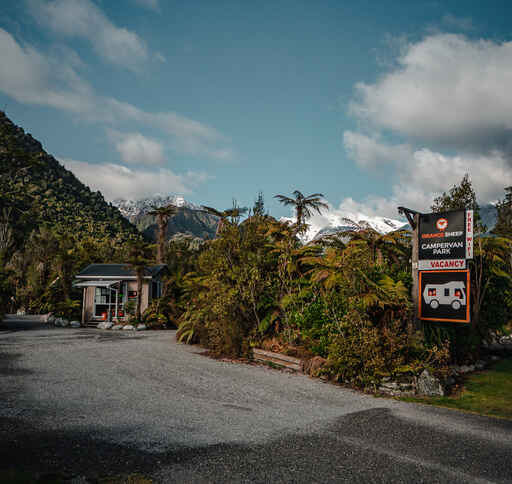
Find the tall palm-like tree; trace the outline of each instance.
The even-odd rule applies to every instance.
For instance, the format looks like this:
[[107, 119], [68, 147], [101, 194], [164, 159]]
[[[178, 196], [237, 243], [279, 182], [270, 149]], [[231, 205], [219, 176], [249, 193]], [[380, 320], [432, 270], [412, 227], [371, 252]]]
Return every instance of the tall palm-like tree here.
[[370, 250], [372, 264], [379, 263], [381, 266], [384, 262], [384, 256], [396, 263], [400, 263], [400, 259], [404, 258], [407, 252], [408, 243], [407, 232], [400, 230], [385, 234], [381, 234], [376, 230], [366, 221], [357, 221], [347, 218], [341, 219], [351, 227], [347, 233], [350, 240], [357, 241], [362, 241], [367, 244]]
[[152, 210], [148, 214], [157, 217], [158, 231], [157, 256], [157, 264], [164, 264], [165, 252], [165, 238], [170, 217], [174, 216], [177, 212], [178, 208], [174, 205], [170, 204], [170, 205], [159, 207], [153, 205], [151, 206]]
[[321, 214], [321, 208], [328, 209], [328, 205], [321, 199], [325, 197], [320, 193], [316, 193], [305, 197], [300, 191], [296, 190], [293, 192], [294, 198], [289, 197], [279, 194], [274, 197], [286, 206], [293, 206], [295, 210], [297, 222], [297, 232], [304, 232], [306, 228], [306, 220], [312, 216], [312, 212], [313, 210], [320, 214]]
[[135, 313], [137, 321], [140, 321], [141, 315], [141, 300], [143, 281], [145, 272], [145, 268], [149, 261], [147, 257], [147, 247], [143, 242], [138, 241], [131, 243], [128, 249], [128, 257], [127, 262], [130, 268], [135, 272], [137, 283], [137, 288], [136, 311]]
[[226, 220], [230, 217], [234, 220], [238, 219], [241, 215], [247, 212], [247, 207], [238, 207], [235, 203], [232, 208], [220, 211], [212, 207], [201, 205], [202, 211], [203, 211], [219, 218], [219, 220], [216, 231], [215, 237], [218, 237]]

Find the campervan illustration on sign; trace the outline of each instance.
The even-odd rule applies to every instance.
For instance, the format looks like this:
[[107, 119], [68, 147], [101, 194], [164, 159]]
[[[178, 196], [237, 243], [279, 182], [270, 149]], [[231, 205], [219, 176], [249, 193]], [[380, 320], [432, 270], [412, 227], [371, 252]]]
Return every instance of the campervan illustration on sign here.
[[418, 296], [419, 303], [418, 319], [432, 321], [445, 322], [470, 323], [470, 279], [469, 270], [435, 270], [433, 271], [419, 271], [419, 292]]
[[466, 306], [465, 284], [461, 281], [452, 281], [442, 284], [426, 284], [423, 293], [423, 298], [426, 304], [428, 304], [432, 309], [436, 309], [440, 307], [440, 305], [449, 305], [455, 310], [459, 310], [462, 306]]

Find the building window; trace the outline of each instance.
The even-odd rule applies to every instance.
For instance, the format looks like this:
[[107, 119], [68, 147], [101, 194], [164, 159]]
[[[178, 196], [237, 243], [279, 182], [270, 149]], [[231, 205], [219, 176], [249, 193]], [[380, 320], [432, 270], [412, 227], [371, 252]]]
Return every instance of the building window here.
[[[95, 287], [94, 306], [94, 318], [96, 319], [111, 320], [115, 318], [123, 319], [125, 318], [124, 305], [126, 298], [126, 283], [121, 283], [119, 288], [117, 291], [113, 288], [101, 287]], [[117, 316], [116, 313], [116, 291], [117, 293]]]

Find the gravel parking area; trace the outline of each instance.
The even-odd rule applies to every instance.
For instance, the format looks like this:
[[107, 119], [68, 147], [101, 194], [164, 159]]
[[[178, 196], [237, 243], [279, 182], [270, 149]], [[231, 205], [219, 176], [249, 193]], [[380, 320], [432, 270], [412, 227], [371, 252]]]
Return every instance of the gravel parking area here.
[[88, 329], [47, 328], [40, 323], [17, 323], [13, 320], [0, 330], [0, 436], [1, 470], [25, 470], [36, 476], [54, 474], [65, 480], [94, 481], [107, 476], [126, 476], [137, 472], [157, 482], [279, 482], [512, 482], [512, 422], [372, 397], [301, 375], [291, 374], [264, 367], [213, 360], [200, 354], [201, 349], [176, 343], [174, 331], [117, 332]]

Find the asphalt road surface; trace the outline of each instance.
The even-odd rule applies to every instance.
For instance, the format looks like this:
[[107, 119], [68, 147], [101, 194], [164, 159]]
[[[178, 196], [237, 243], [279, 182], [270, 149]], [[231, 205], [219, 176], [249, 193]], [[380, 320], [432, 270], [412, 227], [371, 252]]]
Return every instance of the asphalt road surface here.
[[88, 329], [48, 328], [40, 323], [10, 321], [0, 329], [0, 477], [19, 470], [33, 477], [83, 483], [137, 474], [157, 482], [449, 482], [512, 482], [512, 422], [369, 396], [301, 375], [291, 374], [260, 366], [213, 360], [200, 354], [201, 349], [175, 343], [175, 332], [117, 332]]

